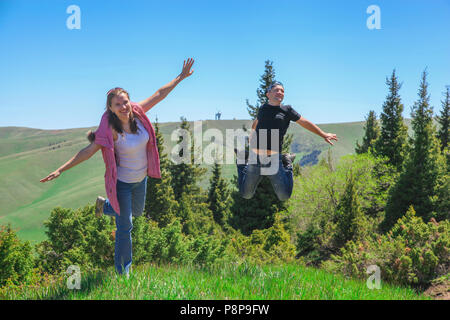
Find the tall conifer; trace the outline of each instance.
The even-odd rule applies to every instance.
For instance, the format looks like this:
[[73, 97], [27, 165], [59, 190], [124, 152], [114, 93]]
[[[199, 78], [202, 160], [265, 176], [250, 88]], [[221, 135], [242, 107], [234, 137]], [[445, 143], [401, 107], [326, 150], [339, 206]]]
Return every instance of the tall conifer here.
[[439, 199], [439, 195], [442, 189], [444, 174], [445, 162], [442, 157], [437, 139], [435, 136], [435, 127], [432, 122], [433, 110], [429, 103], [430, 97], [428, 93], [427, 72], [423, 71], [419, 92], [419, 97], [412, 109], [412, 125], [414, 133], [414, 137], [410, 140], [411, 147], [403, 169], [398, 180], [391, 190], [387, 203], [385, 219], [382, 224], [382, 228], [386, 231], [392, 227], [398, 219], [404, 215], [411, 204], [415, 208], [417, 215], [422, 217], [426, 223], [431, 218], [441, 214], [435, 211], [440, 206]]
[[260, 106], [268, 102], [268, 98], [266, 96], [266, 90], [269, 85], [275, 80], [275, 72], [273, 66], [273, 62], [269, 60], [265, 60], [265, 70], [259, 81], [260, 81], [260, 86], [257, 90], [258, 101], [255, 106], [250, 104], [248, 99], [246, 100], [247, 108], [249, 114], [253, 120], [257, 117]]
[[[180, 199], [183, 192], [187, 193], [190, 196], [196, 198], [201, 194], [201, 188], [197, 185], [202, 176], [206, 173], [206, 169], [201, 167], [201, 165], [194, 163], [194, 139], [193, 139], [189, 124], [186, 118], [182, 117], [181, 120], [180, 129], [183, 129], [189, 132], [191, 138], [190, 153], [190, 161], [187, 163], [175, 163], [171, 161], [169, 163], [169, 170], [171, 174], [172, 180], [171, 184], [177, 201]], [[178, 145], [183, 141], [183, 137], [179, 136]], [[183, 158], [183, 149], [180, 149], [179, 156]]]
[[210, 179], [210, 185], [208, 193], [208, 206], [212, 213], [214, 219], [219, 225], [223, 226], [227, 222], [230, 215], [230, 208], [231, 200], [230, 196], [231, 192], [228, 183], [221, 175], [221, 165], [217, 161], [214, 163], [212, 176]]
[[375, 143], [375, 148], [376, 154], [388, 157], [390, 163], [400, 171], [407, 152], [407, 128], [403, 121], [402, 113], [404, 108], [400, 97], [399, 92], [401, 85], [398, 81], [395, 70], [394, 69], [391, 77], [386, 79], [386, 83], [389, 89], [389, 92], [383, 105], [383, 110], [380, 116], [381, 126], [381, 131], [379, 137]]
[[450, 86], [448, 86], [446, 91], [444, 100], [442, 102], [442, 108], [440, 116], [437, 117], [438, 123], [439, 121], [440, 127], [437, 136], [440, 142], [441, 151], [444, 151], [445, 148], [449, 146], [450, 130]]
[[155, 130], [156, 141], [160, 159], [161, 179], [157, 179], [148, 177], [147, 184], [147, 189], [145, 211], [146, 217], [158, 222], [160, 227], [164, 227], [175, 219], [178, 206], [171, 184], [171, 176], [168, 170], [169, 161], [164, 149], [164, 140], [159, 125], [157, 117], [154, 124]]
[[347, 177], [346, 187], [337, 207], [336, 214], [336, 229], [335, 242], [337, 247], [342, 247], [348, 240], [356, 240], [360, 234], [365, 217], [361, 209], [355, 184], [355, 179], [352, 171], [350, 171], [349, 177]]
[[356, 142], [357, 145], [354, 151], [358, 154], [366, 153], [374, 147], [375, 142], [379, 136], [380, 132], [379, 126], [377, 120], [375, 112], [371, 110], [368, 115], [366, 119], [366, 123], [364, 127], [365, 133], [363, 139], [362, 145]]

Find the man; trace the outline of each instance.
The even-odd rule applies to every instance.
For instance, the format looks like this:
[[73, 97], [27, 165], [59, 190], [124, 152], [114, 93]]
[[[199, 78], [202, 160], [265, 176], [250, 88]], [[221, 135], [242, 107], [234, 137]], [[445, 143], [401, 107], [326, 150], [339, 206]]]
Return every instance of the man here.
[[[310, 131], [322, 137], [328, 144], [333, 145], [332, 140], [338, 141], [336, 134], [322, 132], [320, 128], [303, 117], [299, 114], [289, 105], [281, 105], [284, 98], [284, 87], [281, 82], [275, 81], [267, 88], [266, 96], [269, 102], [261, 106], [258, 112], [257, 118], [253, 123], [250, 138], [250, 152], [245, 152], [245, 163], [242, 163], [241, 159], [238, 155], [237, 164], [239, 192], [243, 198], [248, 199], [252, 198], [264, 174], [267, 175], [279, 200], [284, 201], [291, 197], [293, 185], [293, 179], [292, 164], [295, 158], [295, 154], [281, 154], [282, 145], [284, 137], [291, 121], [293, 121]], [[236, 154], [241, 154], [235, 149]]]

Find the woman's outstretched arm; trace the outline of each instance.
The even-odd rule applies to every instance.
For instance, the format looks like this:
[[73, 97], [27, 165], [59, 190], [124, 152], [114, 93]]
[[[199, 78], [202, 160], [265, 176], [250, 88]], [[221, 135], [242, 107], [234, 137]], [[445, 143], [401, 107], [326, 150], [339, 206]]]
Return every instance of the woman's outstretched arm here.
[[40, 182], [46, 182], [54, 179], [58, 177], [62, 172], [67, 170], [71, 168], [88, 159], [99, 150], [100, 150], [101, 146], [97, 144], [93, 143], [90, 144], [90, 145], [86, 147], [81, 150], [73, 157], [58, 169], [51, 173], [46, 177], [40, 180]]
[[159, 89], [151, 96], [143, 101], [139, 102], [139, 105], [143, 108], [145, 112], [149, 111], [152, 107], [164, 99], [175, 87], [179, 83], [183, 80], [188, 77], [192, 74], [194, 70], [190, 70], [194, 62], [193, 58], [188, 58], [190, 59], [184, 61], [182, 72], [176, 78]]
[[330, 141], [333, 140], [338, 141], [336, 134], [331, 133], [327, 133], [323, 131], [317, 126], [308, 120], [301, 116], [299, 120], [296, 121], [297, 123], [306, 129], [320, 136], [325, 139], [325, 141], [331, 145], [333, 145], [334, 144]]

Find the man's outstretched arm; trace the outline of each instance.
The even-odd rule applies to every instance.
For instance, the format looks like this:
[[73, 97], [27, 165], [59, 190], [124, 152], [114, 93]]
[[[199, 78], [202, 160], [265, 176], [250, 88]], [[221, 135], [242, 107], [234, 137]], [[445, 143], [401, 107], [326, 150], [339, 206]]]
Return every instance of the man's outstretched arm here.
[[299, 120], [295, 121], [297, 123], [306, 129], [320, 136], [325, 139], [325, 141], [331, 145], [333, 145], [334, 144], [330, 141], [333, 140], [338, 141], [336, 134], [331, 133], [327, 133], [323, 131], [317, 126], [308, 120], [301, 116]]

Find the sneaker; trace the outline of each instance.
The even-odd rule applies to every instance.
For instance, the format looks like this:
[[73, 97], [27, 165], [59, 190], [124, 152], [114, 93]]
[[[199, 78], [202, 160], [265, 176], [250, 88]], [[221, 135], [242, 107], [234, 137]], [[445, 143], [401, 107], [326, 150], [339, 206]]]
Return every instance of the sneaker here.
[[[245, 150], [245, 165], [247, 165], [249, 156], [249, 152], [246, 148]], [[236, 156], [236, 165], [237, 163], [238, 158], [237, 155], [238, 157], [238, 152], [237, 148], [234, 148], [234, 152]]]
[[291, 170], [293, 169], [293, 163], [295, 159], [296, 155], [297, 154], [292, 153], [282, 154], [282, 161], [283, 165], [286, 169]]
[[106, 200], [103, 198], [104, 197], [98, 196], [96, 200], [95, 211], [96, 216], [100, 218], [103, 213], [103, 206]]

